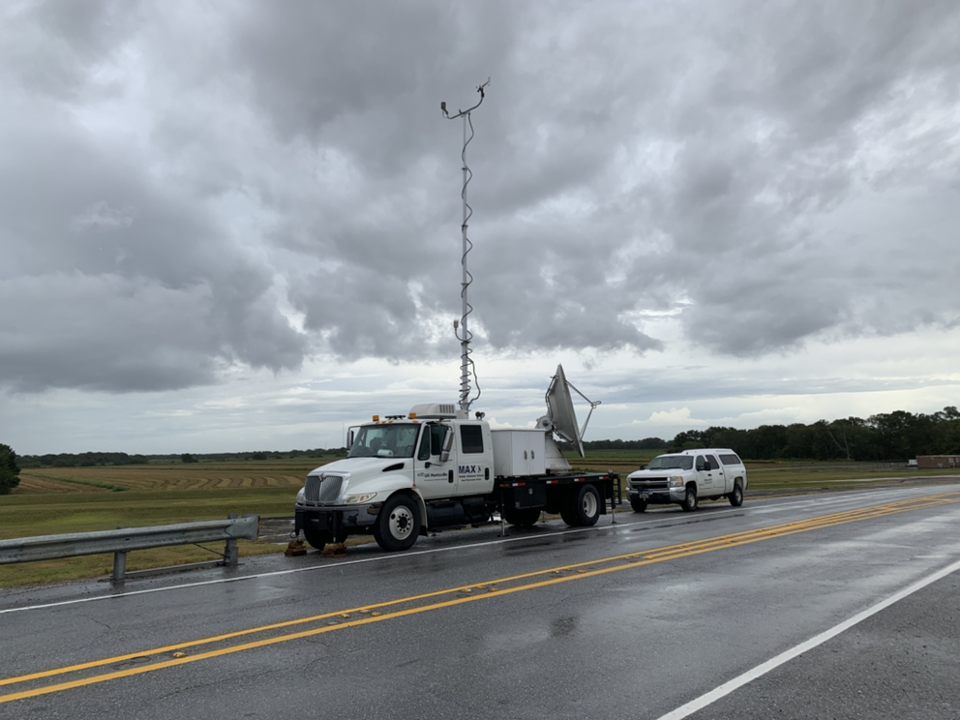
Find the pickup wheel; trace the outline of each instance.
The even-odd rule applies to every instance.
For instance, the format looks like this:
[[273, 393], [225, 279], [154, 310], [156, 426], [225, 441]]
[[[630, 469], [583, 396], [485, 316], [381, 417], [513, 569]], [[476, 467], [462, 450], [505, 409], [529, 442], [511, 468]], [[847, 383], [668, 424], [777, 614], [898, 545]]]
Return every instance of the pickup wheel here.
[[631, 498], [630, 504], [634, 512], [640, 513], [644, 512], [647, 508], [647, 501], [639, 498]]
[[684, 512], [691, 512], [696, 510], [698, 506], [698, 500], [696, 487], [692, 484], [691, 484], [686, 487], [684, 499], [681, 505]]
[[415, 500], [409, 496], [400, 494], [389, 498], [381, 509], [376, 523], [373, 528], [374, 537], [379, 546], [386, 551], [396, 551], [409, 549], [416, 541], [420, 531], [420, 522], [419, 515]]
[[319, 551], [323, 550], [326, 544], [332, 542], [332, 538], [328, 533], [314, 529], [306, 525], [302, 530], [306, 541], [314, 548]]
[[743, 492], [740, 481], [736, 481], [732, 492], [727, 495], [730, 505], [734, 507], [740, 507], [743, 503]]
[[597, 522], [600, 512], [600, 497], [596, 488], [592, 485], [583, 485], [575, 494], [570, 496], [570, 500], [561, 511], [561, 516], [565, 523], [571, 526], [592, 526]]
[[503, 515], [506, 522], [512, 525], [529, 528], [533, 526], [538, 522], [541, 512], [540, 508], [526, 508], [522, 509], [510, 508], [504, 508]]

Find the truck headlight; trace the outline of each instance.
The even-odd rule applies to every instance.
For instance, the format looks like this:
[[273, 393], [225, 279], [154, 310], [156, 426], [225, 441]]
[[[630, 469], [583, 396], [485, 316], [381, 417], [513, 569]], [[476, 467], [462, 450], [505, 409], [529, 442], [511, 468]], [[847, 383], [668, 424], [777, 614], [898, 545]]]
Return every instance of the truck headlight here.
[[669, 485], [672, 487], [683, 487], [685, 483], [685, 480], [684, 476], [671, 476], [669, 479]]
[[369, 493], [349, 495], [344, 498], [344, 504], [359, 504], [368, 502], [377, 496], [376, 492]]
[[305, 488], [301, 488], [297, 493], [296, 502], [298, 504], [305, 504]]

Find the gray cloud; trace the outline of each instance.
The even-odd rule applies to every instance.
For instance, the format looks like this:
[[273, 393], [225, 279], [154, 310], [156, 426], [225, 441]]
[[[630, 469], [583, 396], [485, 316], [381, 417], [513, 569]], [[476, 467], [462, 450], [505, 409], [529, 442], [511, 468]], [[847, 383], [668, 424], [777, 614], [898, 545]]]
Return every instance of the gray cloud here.
[[672, 3], [668, 6], [487, 3], [473, 7], [422, 1], [400, 5], [247, 3], [214, 9], [187, 4], [37, 3], [6, 10], [0, 33], [0, 91], [11, 110], [0, 118], [0, 281], [0, 384], [21, 390], [71, 386], [116, 391], [176, 388], [214, 382], [230, 367], [296, 368], [308, 357], [417, 359], [453, 353], [450, 321], [459, 315], [459, 124], [440, 117], [440, 99], [457, 109], [473, 102], [476, 83], [493, 76], [488, 99], [475, 116], [477, 136], [470, 148], [475, 327], [479, 342], [504, 353], [565, 349], [591, 354], [625, 347], [640, 353], [665, 346], [644, 318], [675, 311], [688, 339], [718, 353], [748, 357], [794, 348], [813, 338], [897, 333], [921, 325], [951, 325], [960, 318], [955, 251], [960, 140], [956, 134], [960, 10], [951, 2], [899, 5], [861, 0], [848, 3]]

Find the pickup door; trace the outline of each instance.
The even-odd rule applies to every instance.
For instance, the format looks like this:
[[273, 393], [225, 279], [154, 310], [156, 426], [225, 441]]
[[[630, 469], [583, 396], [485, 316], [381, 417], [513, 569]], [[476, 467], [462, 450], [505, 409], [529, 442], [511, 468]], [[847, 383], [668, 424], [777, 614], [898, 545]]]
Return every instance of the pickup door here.
[[729, 491], [726, 475], [722, 465], [714, 455], [709, 454], [704, 456], [707, 463], [707, 475], [711, 480], [709, 496], [719, 496], [724, 494]]

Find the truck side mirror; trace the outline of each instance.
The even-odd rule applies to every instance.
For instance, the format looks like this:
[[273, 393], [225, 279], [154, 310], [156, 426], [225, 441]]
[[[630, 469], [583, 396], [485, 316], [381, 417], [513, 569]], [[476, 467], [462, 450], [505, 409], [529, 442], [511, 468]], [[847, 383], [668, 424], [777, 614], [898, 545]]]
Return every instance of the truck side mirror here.
[[443, 463], [448, 462], [453, 442], [453, 431], [448, 429], [447, 433], [446, 433], [442, 444], [440, 456], [440, 462]]
[[348, 450], [353, 447], [355, 439], [355, 430], [350, 429], [348, 433], [347, 442], [347, 446]]

